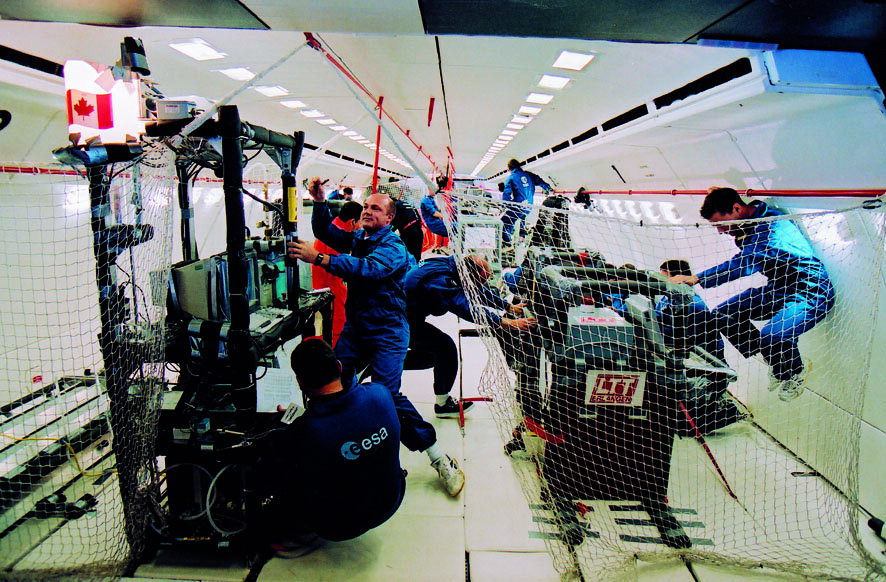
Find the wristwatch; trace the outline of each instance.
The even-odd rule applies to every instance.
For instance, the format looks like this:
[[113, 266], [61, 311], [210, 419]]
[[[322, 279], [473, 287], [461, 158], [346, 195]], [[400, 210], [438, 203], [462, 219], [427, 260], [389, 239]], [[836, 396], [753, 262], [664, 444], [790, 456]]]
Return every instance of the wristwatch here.
[[322, 253], [318, 253], [313, 262], [313, 264], [317, 266], [321, 266], [323, 261], [324, 260], [326, 255]]

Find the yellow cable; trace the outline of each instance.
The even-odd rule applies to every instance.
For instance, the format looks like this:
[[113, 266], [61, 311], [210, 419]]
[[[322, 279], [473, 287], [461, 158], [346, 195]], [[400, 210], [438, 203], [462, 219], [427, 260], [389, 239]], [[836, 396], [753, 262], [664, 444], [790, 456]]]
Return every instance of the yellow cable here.
[[[67, 442], [63, 442], [67, 449], [70, 458], [74, 461], [78, 471], [83, 477], [94, 478], [103, 476], [109, 471], [105, 471], [100, 473], [86, 473], [82, 468], [76, 453], [71, 444]], [[44, 441], [59, 442], [58, 439], [50, 437], [18, 437], [0, 432], [0, 436], [19, 442], [24, 441]], [[108, 470], [111, 472], [117, 472], [116, 468]]]

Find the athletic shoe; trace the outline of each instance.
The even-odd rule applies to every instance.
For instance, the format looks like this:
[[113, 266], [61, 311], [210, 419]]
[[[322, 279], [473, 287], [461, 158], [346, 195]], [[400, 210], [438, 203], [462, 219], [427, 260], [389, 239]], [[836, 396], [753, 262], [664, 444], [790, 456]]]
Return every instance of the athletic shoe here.
[[[435, 416], [439, 418], [459, 418], [459, 404], [450, 396], [443, 405], [434, 404], [434, 408]], [[463, 402], [463, 410], [466, 415], [473, 406], [474, 402]]]
[[800, 396], [805, 390], [806, 379], [812, 366], [811, 362], [807, 362], [801, 371], [790, 378], [781, 382], [778, 394], [779, 399], [786, 402], [793, 400]]
[[307, 534], [297, 535], [292, 539], [282, 540], [271, 544], [270, 547], [275, 553], [277, 557], [285, 559], [293, 559], [302, 557], [311, 553], [323, 545], [324, 541], [315, 534]]
[[504, 451], [507, 456], [511, 457], [519, 453], [525, 453], [526, 451], [525, 443], [524, 443], [522, 435], [517, 434], [513, 436], [513, 438], [504, 445]]
[[455, 497], [459, 494], [463, 487], [465, 482], [465, 477], [463, 472], [458, 466], [457, 462], [447, 455], [432, 463], [432, 467], [436, 470], [447, 491], [451, 496]]

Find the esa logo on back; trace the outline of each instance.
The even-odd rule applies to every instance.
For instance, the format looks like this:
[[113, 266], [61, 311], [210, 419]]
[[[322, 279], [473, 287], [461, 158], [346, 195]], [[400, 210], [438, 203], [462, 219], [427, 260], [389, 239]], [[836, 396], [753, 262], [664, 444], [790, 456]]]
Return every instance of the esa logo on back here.
[[358, 458], [360, 454], [367, 451], [374, 446], [379, 445], [388, 435], [387, 428], [383, 427], [375, 433], [366, 438], [362, 439], [359, 443], [351, 441], [344, 443], [341, 448], [341, 452], [344, 457], [349, 460], [354, 460]]

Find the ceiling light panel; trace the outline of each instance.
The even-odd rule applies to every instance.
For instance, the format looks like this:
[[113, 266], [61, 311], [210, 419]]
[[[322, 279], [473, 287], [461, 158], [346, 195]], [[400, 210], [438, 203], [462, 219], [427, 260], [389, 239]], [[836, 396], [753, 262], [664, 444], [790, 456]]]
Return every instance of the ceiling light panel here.
[[510, 123], [526, 125], [534, 119], [531, 117], [523, 116], [513, 116]]
[[218, 69], [218, 71], [232, 79], [240, 81], [248, 81], [256, 76], [250, 70], [244, 67], [232, 67], [234, 68]]
[[193, 59], [200, 61], [223, 59], [227, 54], [217, 50], [204, 40], [199, 38], [193, 38], [187, 41], [169, 43], [169, 46], [175, 50]]
[[279, 85], [271, 86], [266, 86], [261, 85], [253, 87], [253, 89], [262, 94], [268, 97], [276, 97], [288, 95], [289, 91], [283, 87]]
[[534, 115], [538, 114], [541, 110], [541, 108], [532, 106], [524, 105], [519, 108], [518, 113], [525, 115]]
[[542, 75], [542, 76], [538, 83], [539, 87], [558, 90], [564, 88], [572, 80], [568, 77], [552, 75]]
[[322, 119], [318, 119], [314, 120], [319, 124], [324, 125], [332, 125], [337, 123], [334, 119], [328, 118], [324, 118]]
[[556, 68], [580, 71], [595, 58], [595, 55], [591, 54], [578, 53], [565, 50], [560, 53], [552, 66]]
[[514, 130], [519, 130], [523, 129], [524, 125], [520, 124], [512, 123], [508, 123], [506, 126], [507, 129]]
[[299, 112], [304, 116], [308, 118], [320, 118], [325, 117], [325, 113], [321, 111], [315, 109], [313, 110], [307, 110]]
[[343, 131], [347, 129], [347, 126], [341, 125], [335, 125], [328, 128], [334, 131]]
[[544, 105], [549, 103], [553, 99], [553, 95], [541, 93], [531, 93], [526, 97], [525, 101], [529, 103], [541, 104]]
[[283, 106], [292, 109], [297, 109], [306, 107], [306, 104], [304, 102], [297, 100], [283, 100], [278, 103]]

